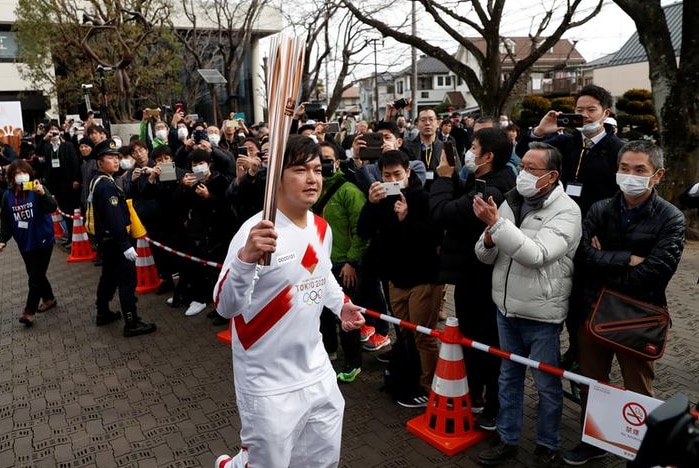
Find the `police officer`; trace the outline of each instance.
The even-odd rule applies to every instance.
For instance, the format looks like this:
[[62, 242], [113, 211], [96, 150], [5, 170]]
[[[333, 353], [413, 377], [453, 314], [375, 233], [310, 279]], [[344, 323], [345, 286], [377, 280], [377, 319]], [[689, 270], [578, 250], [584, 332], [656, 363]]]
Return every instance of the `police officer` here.
[[130, 224], [130, 216], [124, 192], [114, 181], [113, 176], [119, 169], [119, 153], [114, 142], [110, 140], [108, 144], [101, 146], [96, 156], [98, 173], [94, 176], [102, 178], [94, 184], [92, 199], [95, 227], [95, 236], [103, 256], [103, 266], [97, 290], [96, 304], [97, 310], [96, 325], [100, 326], [108, 324], [119, 319], [120, 315], [109, 310], [109, 304], [118, 288], [122, 314], [125, 322], [123, 334], [128, 337], [151, 333], [156, 330], [156, 325], [143, 323], [137, 314], [135, 290], [137, 282], [135, 264], [137, 253], [132, 244], [128, 231]]

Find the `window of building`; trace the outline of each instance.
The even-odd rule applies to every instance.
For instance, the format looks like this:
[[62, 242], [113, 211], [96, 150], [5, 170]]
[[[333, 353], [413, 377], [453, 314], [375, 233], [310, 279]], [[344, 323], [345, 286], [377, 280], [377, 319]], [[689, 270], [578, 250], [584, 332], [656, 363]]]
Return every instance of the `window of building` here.
[[405, 83], [401, 80], [396, 82], [396, 93], [399, 94], [403, 94], [404, 84]]
[[418, 77], [418, 89], [421, 90], [426, 90], [433, 89], [433, 81], [431, 76], [427, 76], [429, 77]]
[[0, 31], [0, 61], [7, 62], [12, 62], [18, 56], [19, 52], [18, 47], [16, 41], [16, 33], [12, 31]]
[[440, 75], [442, 76], [437, 76], [437, 87], [451, 87], [452, 85], [452, 76], [446, 75]]
[[424, 91], [420, 93], [420, 97], [423, 99], [429, 99], [430, 95], [430, 93], [426, 91]]

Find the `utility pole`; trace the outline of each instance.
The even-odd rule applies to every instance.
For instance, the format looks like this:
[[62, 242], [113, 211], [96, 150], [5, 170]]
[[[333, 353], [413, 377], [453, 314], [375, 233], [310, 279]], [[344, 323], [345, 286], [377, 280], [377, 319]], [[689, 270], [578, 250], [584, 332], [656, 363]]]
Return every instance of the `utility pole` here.
[[[411, 48], [411, 91], [411, 107], [410, 118], [412, 123], [418, 115], [417, 81], [418, 77], [417, 68], [417, 53], [416, 49], [413, 45]], [[417, 23], [416, 0], [412, 0], [412, 33], [413, 37], [417, 37]]]
[[377, 42], [380, 40], [383, 46], [383, 39], [373, 38], [366, 41], [367, 44], [372, 43], [374, 50], [374, 84], [375, 106], [374, 119], [377, 123], [379, 119], [379, 95], [378, 74], [377, 51]]

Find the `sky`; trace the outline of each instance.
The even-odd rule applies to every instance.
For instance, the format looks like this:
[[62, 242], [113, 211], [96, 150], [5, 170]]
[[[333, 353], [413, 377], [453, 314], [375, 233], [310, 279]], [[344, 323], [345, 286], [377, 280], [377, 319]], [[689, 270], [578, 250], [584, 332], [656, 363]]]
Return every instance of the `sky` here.
[[[601, 12], [587, 23], [565, 33], [563, 37], [576, 42], [577, 49], [588, 62], [618, 50], [635, 33], [635, 24], [612, 0], [604, 0]], [[508, 0], [505, 5], [500, 34], [507, 36], [527, 36], [532, 26], [532, 18], [540, 18], [543, 10], [542, 5], [554, 6], [554, 14], [551, 24], [557, 24], [556, 18], [562, 16], [561, 8], [569, 0]], [[388, 37], [383, 44], [378, 46], [378, 71], [395, 71], [409, 64], [410, 46], [396, 43]], [[418, 20], [418, 35], [434, 45], [439, 46], [452, 53], [456, 51], [457, 45], [453, 39], [439, 29], [424, 12]], [[412, 3], [408, 0], [394, 0], [391, 7], [383, 8], [378, 17], [391, 25], [399, 21], [405, 21], [410, 14]], [[369, 49], [361, 61], [365, 63], [354, 74], [354, 78], [359, 78], [374, 74], [373, 51]], [[442, 0], [444, 6], [453, 5], [462, 16], [468, 14], [470, 7], [468, 2], [453, 0]], [[598, 0], [583, 0], [578, 10], [578, 18], [592, 11]], [[357, 5], [368, 4], [387, 4], [386, 0], [365, 0], [356, 2]], [[296, 0], [294, 8], [298, 11], [303, 10], [304, 0]], [[661, 0], [662, 6], [675, 3], [681, 0]], [[466, 36], [476, 35], [471, 31], [462, 28], [461, 33]], [[404, 57], [408, 60], [400, 60], [400, 65], [396, 65], [395, 57]], [[476, 17], [472, 11], [468, 18]], [[333, 73], [329, 71], [331, 83]], [[290, 3], [285, 2], [286, 9]], [[418, 55], [424, 54], [418, 50]], [[409, 27], [405, 32], [410, 33]]]

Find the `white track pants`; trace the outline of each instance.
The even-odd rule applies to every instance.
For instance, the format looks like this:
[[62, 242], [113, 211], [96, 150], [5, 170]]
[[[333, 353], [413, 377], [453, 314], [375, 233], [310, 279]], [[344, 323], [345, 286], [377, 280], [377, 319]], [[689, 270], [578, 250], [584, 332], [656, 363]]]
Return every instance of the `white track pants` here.
[[[344, 400], [338, 387], [335, 372], [328, 372], [327, 376], [321, 381], [313, 385], [288, 393], [264, 397], [248, 395], [237, 392], [237, 401], [241, 422], [241, 445], [247, 449], [248, 468], [328, 468], [337, 467], [339, 463], [344, 405]], [[244, 451], [236, 456], [231, 467], [245, 466]]]

